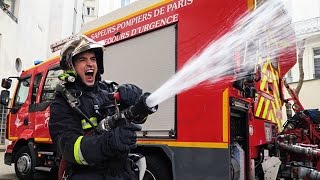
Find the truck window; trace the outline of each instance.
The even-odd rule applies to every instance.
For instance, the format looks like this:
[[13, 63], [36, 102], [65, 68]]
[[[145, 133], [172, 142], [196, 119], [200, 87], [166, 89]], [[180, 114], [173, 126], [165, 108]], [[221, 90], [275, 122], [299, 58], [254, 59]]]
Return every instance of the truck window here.
[[37, 94], [41, 80], [42, 76], [42, 73], [40, 73], [36, 75], [34, 79], [32, 93], [31, 103], [33, 104], [37, 102], [36, 101]]
[[16, 95], [14, 101], [14, 107], [18, 107], [22, 106], [25, 101], [26, 101], [28, 94], [28, 92], [30, 84], [31, 77], [27, 77], [29, 78], [21, 79], [19, 82], [19, 83]]
[[57, 68], [49, 70], [47, 75], [43, 89], [41, 98], [41, 102], [49, 102], [53, 100], [54, 98], [54, 94], [56, 86], [60, 81], [58, 78], [59, 75], [63, 73], [63, 70]]

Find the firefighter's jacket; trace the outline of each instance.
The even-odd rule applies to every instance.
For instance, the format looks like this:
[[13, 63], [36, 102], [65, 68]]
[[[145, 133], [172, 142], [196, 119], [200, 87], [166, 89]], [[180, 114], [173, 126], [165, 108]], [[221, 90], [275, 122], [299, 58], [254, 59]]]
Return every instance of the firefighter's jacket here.
[[[69, 105], [64, 96], [60, 93], [56, 93], [56, 97], [52, 102], [50, 106], [50, 116], [49, 127], [51, 138], [59, 153], [68, 163], [66, 174], [73, 179], [93, 179], [124, 180], [129, 179], [127, 158], [128, 152], [115, 152], [110, 149], [107, 144], [108, 140], [108, 135], [103, 135], [96, 133], [88, 133], [88, 131], [93, 131], [91, 125], [85, 121], [83, 115], [77, 112]], [[110, 84], [98, 82], [92, 87], [87, 87], [79, 81], [75, 82], [66, 86], [73, 96], [79, 99], [80, 106], [79, 107], [95, 126], [97, 125], [103, 116], [112, 114], [115, 110], [114, 106], [115, 104], [113, 99], [108, 94], [114, 91], [114, 87]]]

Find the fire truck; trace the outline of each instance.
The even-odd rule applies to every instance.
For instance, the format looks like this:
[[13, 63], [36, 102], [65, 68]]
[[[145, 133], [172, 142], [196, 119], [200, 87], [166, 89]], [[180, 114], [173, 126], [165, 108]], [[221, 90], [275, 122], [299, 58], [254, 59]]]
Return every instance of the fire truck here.
[[[134, 152], [144, 155], [147, 161], [147, 172], [144, 179], [168, 180], [173, 179], [259, 179], [294, 178], [319, 179], [320, 164], [318, 162], [319, 151], [317, 149], [318, 143], [315, 139], [319, 137], [319, 122], [313, 121], [303, 108], [297, 97], [288, 85], [283, 86], [284, 75], [296, 62], [296, 55], [294, 51], [289, 51], [271, 60], [267, 60], [247, 74], [246, 78], [236, 79], [236, 73], [227, 75], [220, 81], [211, 86], [200, 85], [177, 95], [160, 104], [158, 112], [151, 115], [143, 125], [143, 130], [139, 134], [138, 148]], [[110, 79], [118, 83], [132, 83], [142, 87], [145, 91], [152, 92], [177, 72], [195, 54], [202, 50], [209, 42], [218, 38], [240, 18], [246, 11], [254, 11], [255, 7], [261, 1], [245, 0], [227, 0], [223, 1], [201, 0], [140, 0], [82, 26], [81, 33], [105, 45], [103, 79]], [[14, 163], [17, 176], [22, 179], [31, 179], [39, 172], [56, 172], [60, 160], [50, 138], [48, 127], [50, 103], [54, 97], [55, 88], [59, 81], [57, 77], [63, 72], [59, 67], [59, 57], [54, 57], [21, 73], [9, 107], [10, 111], [7, 117], [7, 131], [6, 138], [12, 142], [7, 148], [5, 154], [5, 164], [10, 165]], [[282, 131], [282, 105], [294, 101], [296, 115], [289, 119]], [[4, 78], [2, 82], [1, 100], [2, 104], [8, 105], [9, 93], [12, 78]], [[63, 40], [52, 45], [53, 52], [59, 50], [67, 40]], [[286, 86], [291, 93], [292, 98], [284, 99], [283, 91]], [[241, 59], [242, 55], [235, 55], [235, 61]]]

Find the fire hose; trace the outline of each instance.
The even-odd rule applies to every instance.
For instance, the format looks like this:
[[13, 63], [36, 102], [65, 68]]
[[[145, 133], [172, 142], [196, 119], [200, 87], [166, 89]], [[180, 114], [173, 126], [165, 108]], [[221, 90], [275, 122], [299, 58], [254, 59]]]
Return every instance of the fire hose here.
[[[82, 115], [85, 119], [91, 126], [92, 127], [94, 127], [95, 131], [101, 132], [104, 131], [108, 131], [117, 127], [117, 122], [122, 119], [129, 123], [134, 122], [132, 123], [141, 124], [145, 121], [141, 122], [138, 122], [133, 120], [141, 115], [148, 115], [152, 114], [156, 112], [158, 108], [158, 105], [157, 105], [153, 107], [149, 107], [146, 102], [147, 98], [149, 97], [151, 93], [147, 92], [141, 95], [136, 103], [125, 109], [114, 114], [110, 116], [108, 116], [101, 120], [97, 127], [95, 127], [88, 117], [82, 112], [78, 106], [80, 105], [79, 100], [70, 93], [63, 85], [59, 84], [58, 84], [56, 88], [56, 91], [60, 92], [65, 98], [70, 106]], [[114, 94], [115, 99], [119, 98], [119, 94]]]
[[141, 95], [138, 100], [137, 103], [111, 116], [108, 116], [101, 121], [97, 127], [98, 132], [99, 131], [103, 131], [104, 130], [108, 131], [116, 127], [117, 121], [121, 120], [119, 119], [124, 119], [128, 121], [129, 122], [133, 122], [139, 124], [141, 123], [139, 122], [137, 122], [133, 120], [141, 115], [147, 115], [152, 114], [157, 111], [158, 107], [158, 105], [154, 106], [155, 107], [150, 107], [146, 104], [146, 100], [150, 94], [151, 93], [145, 93]]
[[[276, 142], [275, 143], [282, 149], [293, 152], [299, 154], [303, 154], [307, 156], [313, 156], [319, 158], [320, 156], [320, 149], [316, 149], [311, 147], [305, 147], [301, 145], [296, 145], [283, 142], [279, 142], [278, 138], [284, 138], [287, 136], [285, 135], [281, 135], [276, 138]], [[319, 180], [320, 178], [320, 172], [315, 169], [308, 167], [298, 166], [296, 167], [292, 167], [292, 171], [294, 175], [294, 177], [301, 179], [306, 178], [313, 180]]]

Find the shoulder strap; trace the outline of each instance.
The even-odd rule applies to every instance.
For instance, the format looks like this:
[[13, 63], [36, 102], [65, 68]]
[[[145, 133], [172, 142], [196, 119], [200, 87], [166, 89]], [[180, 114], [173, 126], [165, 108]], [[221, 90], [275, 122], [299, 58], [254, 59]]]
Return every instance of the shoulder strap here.
[[62, 94], [62, 96], [66, 99], [68, 103], [71, 107], [71, 108], [75, 110], [83, 116], [86, 122], [90, 124], [92, 128], [93, 127], [96, 131], [96, 129], [94, 125], [90, 120], [89, 117], [87, 117], [79, 107], [80, 106], [80, 102], [78, 98], [74, 97], [70, 91], [66, 89], [67, 88], [63, 85], [59, 84], [56, 87], [56, 91]]
[[73, 109], [79, 106], [80, 106], [80, 102], [77, 98], [72, 95], [70, 91], [68, 91], [64, 85], [58, 84], [56, 87], [56, 91], [62, 94], [62, 96], [66, 99], [68, 103]]

